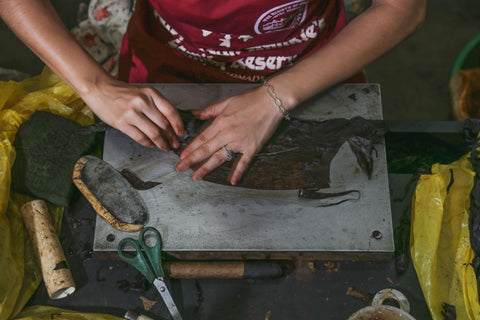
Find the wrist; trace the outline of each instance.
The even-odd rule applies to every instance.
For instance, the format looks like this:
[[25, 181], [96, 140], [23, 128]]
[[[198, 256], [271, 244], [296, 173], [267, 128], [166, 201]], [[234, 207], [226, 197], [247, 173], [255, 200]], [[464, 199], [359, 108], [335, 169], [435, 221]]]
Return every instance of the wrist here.
[[263, 84], [267, 91], [269, 97], [271, 101], [278, 111], [286, 120], [291, 120], [288, 110], [287, 110], [282, 101], [277, 95], [274, 88], [268, 81], [269, 80], [264, 80]]
[[[284, 114], [288, 113], [294, 109], [300, 102], [298, 98], [295, 94], [295, 90], [292, 90], [293, 86], [283, 82], [282, 80], [276, 77], [271, 79], [265, 79], [264, 83], [264, 88], [267, 92], [273, 105], [278, 109], [280, 113]], [[281, 106], [278, 106], [280, 102]]]
[[115, 80], [101, 68], [101, 71], [93, 73], [89, 75], [83, 79], [75, 82], [75, 90], [82, 98], [86, 98], [92, 95], [95, 95], [104, 90], [102, 87], [108, 86], [112, 84]]

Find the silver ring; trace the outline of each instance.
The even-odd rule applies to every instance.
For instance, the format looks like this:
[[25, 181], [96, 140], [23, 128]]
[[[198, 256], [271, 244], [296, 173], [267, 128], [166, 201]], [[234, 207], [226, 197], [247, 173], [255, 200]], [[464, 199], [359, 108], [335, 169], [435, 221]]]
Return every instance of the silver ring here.
[[226, 161], [230, 161], [233, 160], [234, 156], [234, 153], [225, 146], [222, 147], [223, 150], [227, 156]]

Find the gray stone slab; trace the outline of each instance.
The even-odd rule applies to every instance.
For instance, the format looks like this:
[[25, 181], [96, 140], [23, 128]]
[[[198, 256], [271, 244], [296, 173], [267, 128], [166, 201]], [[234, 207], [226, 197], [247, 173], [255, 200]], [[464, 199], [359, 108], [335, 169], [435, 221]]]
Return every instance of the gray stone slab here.
[[[373, 175], [370, 180], [361, 170], [348, 144], [344, 144], [332, 161], [330, 172], [331, 188], [321, 190], [327, 192], [354, 190], [360, 191], [359, 200], [353, 193], [350, 200], [335, 206], [317, 207], [328, 202], [298, 200], [296, 190], [282, 190], [278, 191], [256, 190], [220, 185], [204, 181], [195, 182], [191, 178], [191, 171], [177, 173], [174, 168], [179, 159], [174, 153], [142, 147], [117, 130], [109, 130], [105, 136], [104, 159], [119, 170], [127, 168], [146, 181], [155, 181], [163, 183], [150, 190], [139, 191], [148, 208], [150, 217], [148, 224], [159, 229], [164, 240], [164, 250], [171, 252], [221, 252], [225, 251], [268, 252], [366, 252], [389, 253], [394, 251], [392, 223], [385, 147], [383, 142], [375, 146]], [[295, 116], [306, 119], [322, 120], [341, 117], [348, 118], [359, 116], [369, 119], [382, 119], [379, 85], [373, 84], [344, 84], [331, 89], [307, 102], [296, 110]], [[174, 84], [176, 85], [156, 85], [175, 104], [186, 108], [199, 107], [250, 87], [242, 85], [208, 85]], [[116, 251], [118, 243], [124, 237], [137, 235], [116, 230], [97, 216], [94, 244], [94, 251]], [[373, 231], [381, 232], [381, 239], [372, 238]], [[111, 233], [115, 236], [113, 242], [106, 239]]]

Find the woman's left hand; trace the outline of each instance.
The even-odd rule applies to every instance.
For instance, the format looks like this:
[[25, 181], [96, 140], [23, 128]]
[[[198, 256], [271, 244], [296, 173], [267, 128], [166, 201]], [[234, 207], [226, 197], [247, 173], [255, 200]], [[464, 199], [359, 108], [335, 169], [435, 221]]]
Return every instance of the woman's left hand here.
[[194, 180], [200, 180], [207, 174], [227, 161], [228, 155], [224, 147], [240, 156], [229, 181], [233, 185], [237, 184], [253, 159], [256, 153], [260, 150], [276, 129], [283, 117], [271, 100], [265, 87], [262, 86], [238, 95], [230, 97], [223, 101], [209, 106], [202, 110], [194, 111], [194, 115], [202, 120], [214, 119], [212, 123], [190, 143], [180, 156], [181, 160], [175, 168], [179, 171], [183, 171], [188, 168], [204, 162], [192, 175]]

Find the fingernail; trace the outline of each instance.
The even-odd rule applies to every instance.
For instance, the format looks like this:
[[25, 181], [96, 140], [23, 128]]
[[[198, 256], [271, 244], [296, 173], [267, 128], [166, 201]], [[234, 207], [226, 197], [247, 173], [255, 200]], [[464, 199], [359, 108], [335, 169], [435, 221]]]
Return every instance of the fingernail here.
[[193, 112], [194, 116], [198, 118], [201, 118], [202, 116], [202, 112]]
[[179, 165], [178, 163], [176, 167], [177, 171], [181, 172], [185, 170], [185, 165], [180, 163]]
[[182, 160], [188, 157], [188, 153], [184, 152], [183, 151], [180, 155], [180, 159], [182, 159]]

